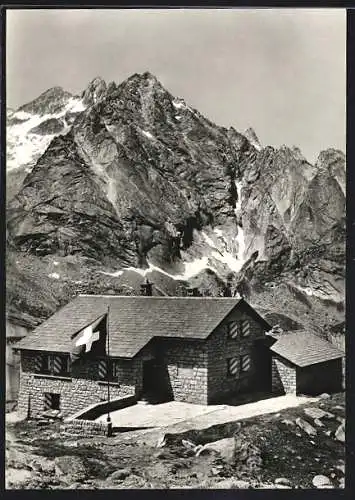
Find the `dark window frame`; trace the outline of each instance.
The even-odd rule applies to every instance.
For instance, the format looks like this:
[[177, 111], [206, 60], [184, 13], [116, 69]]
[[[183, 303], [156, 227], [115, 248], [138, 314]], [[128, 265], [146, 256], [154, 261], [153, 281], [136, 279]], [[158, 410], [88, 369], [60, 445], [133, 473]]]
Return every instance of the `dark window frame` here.
[[44, 393], [44, 400], [46, 400], [46, 397], [50, 395], [51, 403], [49, 408], [45, 408], [45, 410], [56, 410], [60, 411], [61, 395], [60, 393], [51, 393], [48, 392]]
[[[115, 358], [108, 358], [110, 359], [99, 357], [101, 358], [96, 358], [98, 359], [97, 368], [97, 376], [99, 381], [104, 382], [111, 381], [109, 382], [118, 383], [120, 382], [119, 377], [115, 371], [117, 370], [116, 365], [117, 364], [119, 360]], [[103, 377], [100, 376], [98, 367], [100, 362], [105, 362], [106, 366], [106, 375], [107, 376]]]
[[[35, 372], [39, 374], [50, 375], [56, 377], [71, 376], [71, 363], [70, 356], [65, 354], [59, 353], [58, 354], [54, 353], [41, 354], [41, 367], [39, 371]], [[60, 357], [62, 361], [62, 369], [59, 373], [55, 373], [54, 368], [54, 357]], [[66, 367], [63, 369], [63, 365]]]

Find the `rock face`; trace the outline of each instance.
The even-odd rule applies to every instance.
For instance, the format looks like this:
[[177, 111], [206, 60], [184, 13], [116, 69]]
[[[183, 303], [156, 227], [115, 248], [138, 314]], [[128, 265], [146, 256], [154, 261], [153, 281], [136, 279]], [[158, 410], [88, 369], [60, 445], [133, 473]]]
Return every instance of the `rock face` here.
[[37, 126], [33, 128], [28, 132], [32, 134], [44, 135], [51, 134], [56, 135], [63, 131], [65, 127], [64, 121], [59, 119], [53, 118], [48, 119], [42, 122]]
[[343, 443], [345, 443], [345, 422], [338, 427], [335, 433], [335, 438], [339, 441]]
[[[134, 75], [118, 85], [95, 78], [78, 99], [58, 88], [50, 90], [31, 103], [8, 113], [9, 126], [8, 141], [21, 129], [27, 140], [40, 137], [42, 141], [25, 161], [27, 172], [13, 177], [17, 183], [8, 202], [7, 224], [11, 274], [14, 261], [21, 270], [29, 268], [26, 259], [39, 259], [41, 263], [57, 262], [66, 269], [66, 283], [73, 281], [78, 268], [92, 277], [93, 270], [111, 278], [116, 284], [132, 285], [131, 280], [122, 282], [126, 267], [141, 281], [143, 275], [151, 276], [164, 293], [174, 294], [178, 283], [202, 287], [206, 294], [216, 294], [229, 278], [233, 292], [239, 291], [256, 305], [260, 304], [275, 322], [300, 326], [318, 322], [318, 316], [324, 318], [324, 309], [329, 310], [328, 324], [341, 321], [344, 296], [345, 188], [345, 157], [340, 151], [330, 150], [321, 153], [315, 165], [310, 165], [297, 148], [262, 148], [253, 130], [241, 134], [234, 129], [217, 126], [163, 88], [154, 76], [147, 72]], [[41, 283], [52, 283], [56, 275], [62, 280], [63, 273], [53, 270], [40, 276]], [[10, 148], [9, 167], [15, 164], [21, 169], [18, 148]], [[281, 312], [279, 296], [283, 297], [296, 314]], [[34, 313], [32, 324], [53, 312], [53, 307], [40, 317]], [[10, 302], [11, 315], [19, 316], [19, 307]], [[30, 279], [37, 281], [40, 271], [36, 271]], [[66, 263], [76, 261], [69, 271]]]
[[90, 106], [94, 104], [100, 100], [104, 95], [106, 91], [106, 84], [104, 80], [99, 77], [94, 79], [84, 91], [82, 95], [82, 101], [85, 106]]
[[258, 137], [257, 136], [253, 128], [249, 127], [244, 133], [244, 135], [254, 147], [258, 150], [262, 149], [262, 147]]

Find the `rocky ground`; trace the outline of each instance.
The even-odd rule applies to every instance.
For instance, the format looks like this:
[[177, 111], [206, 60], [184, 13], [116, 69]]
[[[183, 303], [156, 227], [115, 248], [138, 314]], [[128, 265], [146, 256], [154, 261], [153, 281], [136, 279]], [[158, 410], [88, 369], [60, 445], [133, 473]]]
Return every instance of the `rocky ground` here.
[[161, 435], [154, 446], [146, 444], [143, 434], [131, 433], [120, 434], [110, 438], [82, 438], [64, 433], [59, 422], [47, 424], [33, 421], [12, 423], [6, 422], [6, 489], [115, 489], [138, 488], [216, 488], [221, 489], [261, 488], [290, 489], [344, 488], [345, 460], [344, 442], [345, 408], [344, 393], [328, 397], [321, 397], [318, 402], [308, 403], [302, 407], [284, 410], [279, 413], [251, 418], [240, 422], [240, 426], [233, 426], [234, 432], [223, 431], [217, 426], [204, 430], [186, 432], [182, 435]]

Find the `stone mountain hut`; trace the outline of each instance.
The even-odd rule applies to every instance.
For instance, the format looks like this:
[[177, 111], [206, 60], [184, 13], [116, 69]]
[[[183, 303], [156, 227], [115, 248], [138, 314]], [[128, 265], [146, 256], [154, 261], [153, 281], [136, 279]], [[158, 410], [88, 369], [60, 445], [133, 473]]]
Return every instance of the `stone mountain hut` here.
[[[305, 388], [309, 379], [307, 370], [301, 373], [298, 358], [294, 357], [292, 345], [279, 341], [270, 346], [270, 338], [266, 334], [272, 327], [243, 299], [233, 298], [130, 296], [108, 296], [80, 295], [39, 326], [16, 345], [21, 357], [20, 386], [17, 411], [30, 417], [37, 417], [47, 410], [59, 410], [66, 417], [93, 404], [107, 401], [109, 382], [111, 401], [131, 395], [137, 400], [144, 398], [154, 402], [172, 400], [203, 404], [218, 403], [242, 393], [258, 393], [281, 389], [273, 377], [273, 367], [276, 363], [285, 391], [297, 389], [297, 382], [288, 386], [284, 372], [292, 373], [300, 383], [299, 388]], [[342, 354], [322, 345], [326, 352], [320, 360], [327, 363], [331, 352], [331, 361], [337, 364]], [[74, 349], [82, 349], [79, 355]]]

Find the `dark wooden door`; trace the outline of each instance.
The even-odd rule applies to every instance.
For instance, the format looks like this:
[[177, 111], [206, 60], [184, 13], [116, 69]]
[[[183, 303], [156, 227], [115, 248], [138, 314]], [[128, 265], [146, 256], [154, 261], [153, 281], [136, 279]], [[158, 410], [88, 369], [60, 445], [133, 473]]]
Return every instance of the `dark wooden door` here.
[[271, 392], [272, 388], [272, 361], [271, 352], [267, 344], [262, 340], [255, 343], [255, 384], [255, 389], [258, 391], [267, 392]]
[[163, 363], [156, 359], [143, 362], [143, 396], [147, 399], [153, 402], [159, 402], [171, 399], [171, 388], [166, 366]]
[[148, 393], [152, 392], [156, 389], [157, 383], [158, 370], [157, 363], [155, 359], [147, 361], [146, 360], [143, 364], [143, 391], [144, 393]]

